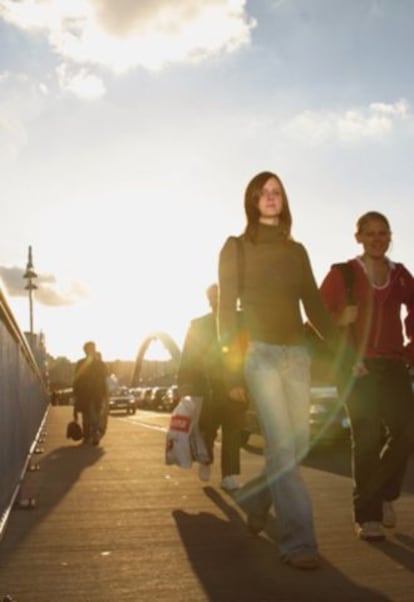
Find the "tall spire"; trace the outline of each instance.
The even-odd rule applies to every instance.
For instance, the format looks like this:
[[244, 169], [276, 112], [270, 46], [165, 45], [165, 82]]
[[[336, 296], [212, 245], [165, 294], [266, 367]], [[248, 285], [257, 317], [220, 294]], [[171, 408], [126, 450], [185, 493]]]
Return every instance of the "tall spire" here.
[[32, 252], [32, 248], [30, 245], [28, 248], [28, 259], [25, 272], [23, 278], [27, 280], [27, 283], [24, 290], [28, 290], [29, 297], [30, 327], [30, 335], [33, 335], [33, 290], [37, 290], [37, 286], [33, 283], [33, 279], [37, 278], [37, 274], [34, 270]]

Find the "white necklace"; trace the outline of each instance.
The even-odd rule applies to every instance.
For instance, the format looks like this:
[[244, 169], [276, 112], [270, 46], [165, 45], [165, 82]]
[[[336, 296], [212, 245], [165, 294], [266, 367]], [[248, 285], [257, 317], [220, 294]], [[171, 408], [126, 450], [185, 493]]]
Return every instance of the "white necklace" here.
[[374, 289], [381, 290], [386, 288], [389, 286], [391, 278], [391, 272], [393, 265], [391, 261], [386, 257], [384, 257], [385, 263], [386, 261], [388, 267], [386, 281], [382, 284], [377, 284], [370, 275], [367, 269], [367, 267], [361, 256], [357, 257], [358, 264], [360, 264], [365, 273], [367, 278]]

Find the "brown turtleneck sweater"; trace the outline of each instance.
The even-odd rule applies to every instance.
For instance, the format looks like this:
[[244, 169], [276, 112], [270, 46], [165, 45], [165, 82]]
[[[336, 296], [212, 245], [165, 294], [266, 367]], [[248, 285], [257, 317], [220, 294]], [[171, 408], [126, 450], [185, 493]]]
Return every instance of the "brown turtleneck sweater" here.
[[[278, 226], [258, 224], [257, 241], [254, 243], [241, 236], [244, 252], [242, 304], [244, 315], [244, 321], [250, 340], [263, 342], [276, 345], [301, 345], [304, 341], [303, 321], [300, 308], [302, 303], [307, 318], [325, 338], [334, 344], [339, 333], [331, 317], [325, 308], [318, 290], [307, 253], [303, 245], [292, 240], [287, 240], [283, 230]], [[219, 262], [219, 290], [218, 328], [221, 344], [232, 349], [234, 338], [237, 332], [237, 316], [236, 312], [239, 283], [237, 241], [231, 236], [225, 242], [220, 253]]]

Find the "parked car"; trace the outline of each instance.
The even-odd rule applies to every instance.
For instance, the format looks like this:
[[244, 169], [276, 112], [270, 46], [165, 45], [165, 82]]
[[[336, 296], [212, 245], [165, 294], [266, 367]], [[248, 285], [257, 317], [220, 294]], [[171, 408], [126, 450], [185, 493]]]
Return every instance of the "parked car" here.
[[136, 407], [137, 409], [143, 407], [142, 405], [142, 401], [144, 389], [145, 388], [139, 387], [130, 390], [132, 396], [133, 394], [136, 402]]
[[343, 404], [340, 400], [338, 396], [336, 387], [332, 386], [313, 386], [311, 390], [310, 419], [311, 439], [313, 444], [331, 444], [341, 440], [349, 439], [350, 435], [350, 422]]
[[[351, 430], [350, 420], [343, 404], [339, 398], [335, 386], [312, 386], [311, 391], [310, 420], [311, 440], [313, 445], [321, 444], [326, 445], [341, 441], [350, 440]], [[412, 387], [414, 392], [414, 371], [412, 371]]]
[[173, 411], [177, 405], [179, 400], [178, 391], [178, 386], [174, 384], [167, 389], [163, 398], [163, 406], [166, 411]]
[[164, 403], [163, 398], [167, 391], [167, 386], [155, 386], [152, 390], [148, 403], [150, 410], [164, 410]]
[[136, 414], [136, 401], [134, 395], [125, 387], [117, 390], [112, 393], [109, 398], [109, 412], [114, 411], [118, 411], [122, 410], [126, 412], [126, 414]]
[[[331, 445], [337, 442], [349, 439], [350, 435], [350, 422], [345, 409], [338, 397], [336, 387], [332, 386], [312, 386], [309, 416], [310, 429], [311, 447], [318, 445]], [[243, 446], [249, 444], [250, 433], [260, 434], [260, 430], [257, 419], [256, 413], [254, 409], [248, 409], [246, 417], [246, 426], [243, 432]]]
[[69, 388], [54, 390], [51, 395], [51, 405], [73, 405], [74, 401], [73, 396], [73, 388]]
[[151, 399], [152, 395], [153, 387], [146, 387], [143, 392], [142, 397], [142, 407], [147, 409], [151, 409]]

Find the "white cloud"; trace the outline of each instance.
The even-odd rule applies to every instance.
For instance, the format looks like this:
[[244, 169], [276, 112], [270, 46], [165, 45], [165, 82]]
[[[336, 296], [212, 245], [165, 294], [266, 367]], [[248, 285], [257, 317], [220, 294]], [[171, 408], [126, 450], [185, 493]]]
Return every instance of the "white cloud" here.
[[90, 73], [84, 68], [78, 71], [74, 74], [71, 74], [67, 64], [62, 63], [57, 69], [58, 79], [61, 89], [68, 91], [81, 98], [87, 100], [91, 100], [98, 99], [104, 96], [106, 90], [102, 80], [95, 75]]
[[367, 107], [350, 109], [339, 112], [329, 111], [312, 111], [308, 110], [294, 117], [283, 127], [283, 131], [293, 138], [305, 140], [309, 145], [321, 144], [333, 141], [341, 143], [351, 143], [363, 140], [380, 140], [389, 135], [400, 121], [412, 117], [407, 100], [402, 99], [392, 104], [378, 102], [372, 103]]
[[0, 75], [0, 160], [5, 161], [13, 161], [28, 142], [27, 124], [34, 119], [43, 111], [49, 91], [48, 86], [41, 82], [34, 81], [22, 73], [15, 73], [5, 72]]
[[81, 283], [75, 282], [74, 283], [70, 283], [68, 287], [61, 288], [55, 284], [44, 283], [43, 285], [39, 286], [35, 293], [36, 302], [46, 306], [65, 306], [77, 304], [88, 297], [88, 291]]
[[[56, 278], [51, 274], [39, 274], [34, 282], [36, 288], [34, 294], [37, 302], [43, 305], [54, 306], [73, 305], [88, 297], [89, 292], [85, 286], [79, 282], [69, 282], [63, 285], [56, 282]], [[27, 291], [25, 287], [27, 283], [23, 275], [25, 271], [21, 268], [17, 267], [8, 267], [0, 265], [0, 281], [10, 297], [27, 297]]]
[[[89, 293], [85, 287], [79, 282], [72, 282], [68, 283], [64, 286], [57, 284], [55, 276], [50, 274], [39, 274], [34, 282], [36, 288], [34, 294], [37, 302], [46, 306], [63, 306], [77, 304], [83, 299], [87, 298]], [[8, 267], [0, 265], [0, 277], [4, 287], [10, 297], [26, 297], [28, 293], [25, 287], [27, 283], [24, 277], [24, 269], [17, 267]]]
[[7, 109], [0, 105], [0, 161], [13, 160], [18, 154], [21, 148], [25, 146], [27, 142], [27, 136], [25, 128], [22, 122]]
[[[18, 155], [19, 151], [27, 142], [27, 137], [26, 130], [21, 120], [19, 120], [13, 107], [13, 99], [9, 102], [3, 98], [0, 104], [0, 160], [3, 161], [13, 160]], [[10, 81], [14, 79], [9, 72], [0, 73], [0, 94], [6, 88]]]
[[398, 116], [404, 119], [408, 114], [410, 109], [409, 104], [404, 98], [392, 104], [380, 103], [371, 103], [370, 108], [373, 112], [386, 114]]
[[42, 30], [47, 32], [49, 43], [60, 56], [81, 64], [90, 63], [105, 66], [118, 73], [139, 66], [149, 69], [159, 69], [169, 63], [201, 60], [220, 52], [231, 52], [249, 42], [251, 29], [256, 25], [255, 21], [247, 15], [245, 8], [246, 0], [157, 0], [117, 0], [46, 0], [0, 0], [0, 16], [16, 26], [27, 31]]

